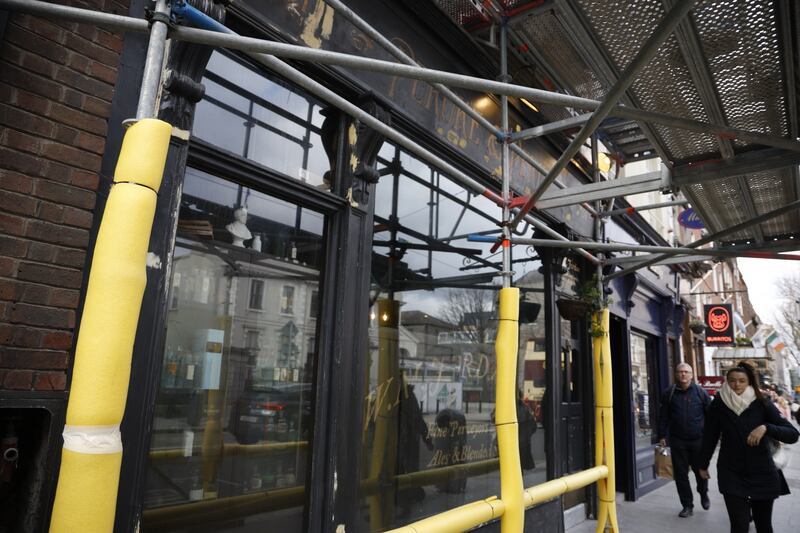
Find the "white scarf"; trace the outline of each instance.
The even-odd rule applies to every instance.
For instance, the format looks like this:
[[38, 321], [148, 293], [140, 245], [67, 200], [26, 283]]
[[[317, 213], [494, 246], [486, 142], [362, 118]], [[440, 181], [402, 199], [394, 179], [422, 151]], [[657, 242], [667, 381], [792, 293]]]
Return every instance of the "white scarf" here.
[[738, 416], [756, 399], [755, 391], [749, 385], [741, 395], [736, 394], [734, 390], [726, 383], [723, 384], [718, 393], [720, 396], [724, 404], [729, 408]]

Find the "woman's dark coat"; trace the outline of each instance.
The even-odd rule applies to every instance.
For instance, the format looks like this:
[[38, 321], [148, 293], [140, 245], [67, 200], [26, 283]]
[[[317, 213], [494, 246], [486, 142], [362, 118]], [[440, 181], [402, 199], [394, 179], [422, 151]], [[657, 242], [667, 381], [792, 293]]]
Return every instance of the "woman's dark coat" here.
[[[720, 493], [759, 500], [770, 500], [788, 492], [784, 478], [774, 464], [769, 444], [770, 438], [786, 443], [795, 443], [798, 439], [798, 431], [786, 420], [782, 418], [774, 405], [756, 399], [738, 416], [717, 396], [709, 407], [705, 423], [699, 468], [707, 469], [717, 443], [721, 435], [722, 441], [717, 466], [718, 484]], [[766, 427], [766, 433], [757, 446], [748, 446], [746, 440], [751, 431], [763, 423]]]

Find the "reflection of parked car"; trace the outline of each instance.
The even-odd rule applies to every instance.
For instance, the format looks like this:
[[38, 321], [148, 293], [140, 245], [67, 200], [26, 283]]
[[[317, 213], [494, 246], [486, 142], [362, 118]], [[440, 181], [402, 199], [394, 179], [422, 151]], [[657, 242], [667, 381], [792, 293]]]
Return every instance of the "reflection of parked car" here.
[[312, 414], [312, 388], [310, 383], [277, 383], [269, 386], [255, 388], [242, 393], [235, 404], [233, 411], [231, 428], [238, 442], [244, 444], [296, 440], [308, 438]]

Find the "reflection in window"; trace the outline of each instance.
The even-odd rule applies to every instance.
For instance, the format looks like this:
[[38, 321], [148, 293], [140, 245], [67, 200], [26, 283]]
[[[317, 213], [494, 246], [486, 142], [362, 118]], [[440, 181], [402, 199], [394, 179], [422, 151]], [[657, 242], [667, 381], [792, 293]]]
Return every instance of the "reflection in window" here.
[[653, 441], [654, 412], [655, 406], [651, 404], [651, 398], [657, 398], [656, 392], [652, 390], [651, 367], [654, 354], [649, 352], [648, 348], [651, 344], [646, 336], [639, 334], [631, 333], [631, 358], [633, 417], [636, 444], [636, 448], [645, 448], [650, 446]]
[[[431, 167], [397, 150], [392, 157], [404, 164], [400, 174], [383, 178], [376, 188], [376, 218], [379, 223], [396, 216], [400, 223], [390, 230], [377, 232], [373, 239], [370, 333], [363, 410], [362, 444], [361, 523], [356, 530], [375, 532], [388, 530], [493, 495], [500, 493], [494, 414], [496, 364], [494, 343], [497, 331], [497, 277], [499, 256], [490, 253], [491, 244], [467, 242], [465, 237], [443, 242], [441, 238], [494, 227], [490, 214], [500, 210], [486, 206], [468, 195]], [[520, 421], [520, 451], [525, 485], [532, 486], [546, 479], [542, 404], [545, 397], [544, 319], [520, 326], [517, 416]], [[543, 281], [536, 260], [516, 264], [516, 282], [528, 302], [541, 304]], [[388, 164], [389, 150], [381, 150], [381, 164]], [[402, 198], [393, 202], [393, 188]]]
[[[325, 226], [322, 215], [190, 168], [183, 189], [172, 268], [171, 303], [167, 321], [164, 362], [154, 414], [141, 531], [192, 531], [206, 530], [240, 532], [259, 530], [304, 531], [305, 482], [308, 477], [314, 379], [312, 373], [317, 355], [314, 342], [318, 326], [316, 316], [302, 311], [312, 309], [310, 298], [319, 291], [319, 271], [323, 254], [323, 235], [301, 228]], [[203, 501], [203, 513], [198, 513], [195, 502]], [[284, 245], [292, 241], [294, 250]]]
[[258, 310], [262, 309], [263, 295], [264, 285], [264, 281], [260, 279], [251, 279], [250, 284], [250, 296], [249, 305], [250, 309]]
[[322, 185], [325, 172], [329, 170], [329, 162], [320, 138], [323, 117], [320, 104], [268, 74], [257, 70], [223, 53], [215, 52], [210, 59], [203, 81], [206, 88], [205, 98], [197, 105], [192, 132], [193, 136], [296, 179], [316, 185]]
[[282, 289], [280, 309], [281, 314], [289, 315], [293, 314], [294, 302], [294, 292], [295, 290], [293, 286], [283, 286]]

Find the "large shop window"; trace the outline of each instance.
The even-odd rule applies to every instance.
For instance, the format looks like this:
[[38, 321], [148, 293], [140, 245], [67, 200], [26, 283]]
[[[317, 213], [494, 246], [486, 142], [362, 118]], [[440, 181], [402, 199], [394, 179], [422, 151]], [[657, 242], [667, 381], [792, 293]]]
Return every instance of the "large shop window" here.
[[293, 88], [278, 78], [273, 78], [224, 53], [215, 52], [209, 61], [206, 73], [202, 81], [206, 89], [205, 98], [197, 105], [192, 135], [239, 156], [244, 157], [291, 177], [316, 186], [322, 185], [325, 172], [329, 169], [329, 162], [320, 138], [321, 127], [325, 117], [321, 113], [323, 105]]
[[654, 429], [658, 425], [656, 420], [658, 396], [656, 373], [656, 365], [653, 339], [643, 334], [631, 333], [631, 372], [633, 421], [636, 449], [649, 448], [655, 440]]
[[260, 530], [303, 531], [305, 494], [313, 423], [313, 398], [320, 274], [324, 252], [324, 215], [193, 169], [187, 169], [181, 201], [172, 269], [164, 360], [153, 420], [142, 531], [211, 531], [240, 532]]
[[[384, 167], [393, 159], [402, 164], [402, 171], [382, 178], [376, 189], [376, 228], [373, 239], [370, 329], [363, 407], [360, 519], [358, 531], [383, 531], [500, 493], [494, 414], [496, 364], [494, 343], [497, 330], [498, 255], [488, 251], [492, 246], [469, 242], [458, 235], [495, 228], [491, 215], [499, 217], [501, 210], [483, 197], [473, 197], [441, 173], [390, 145], [384, 145], [379, 162]], [[532, 486], [546, 479], [544, 416], [541, 407], [545, 394], [544, 316], [520, 327], [518, 385], [521, 457], [525, 486]], [[515, 263], [515, 285], [521, 287], [526, 301], [541, 306], [543, 281], [538, 262], [528, 250]]]

